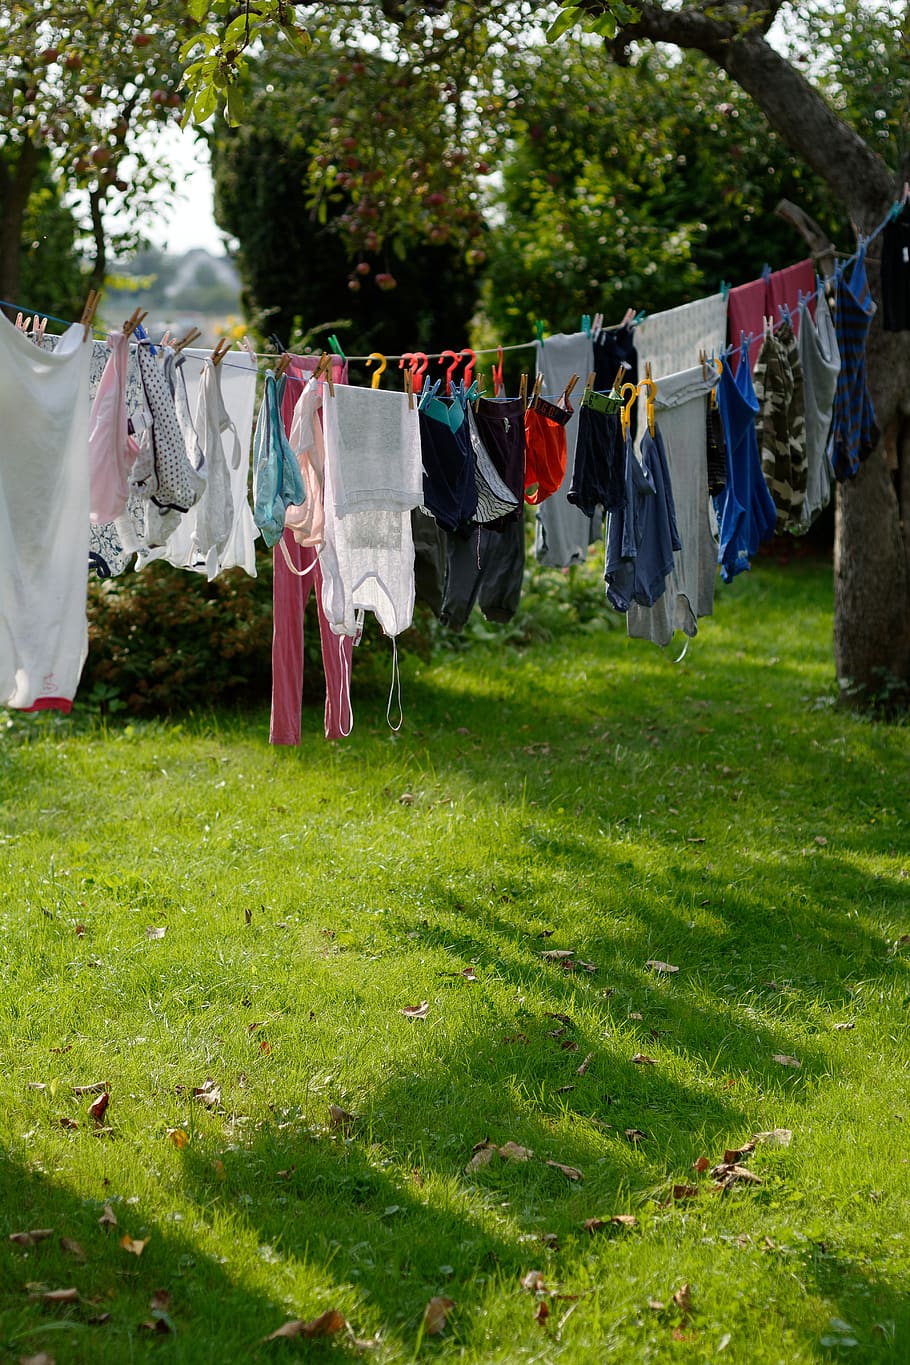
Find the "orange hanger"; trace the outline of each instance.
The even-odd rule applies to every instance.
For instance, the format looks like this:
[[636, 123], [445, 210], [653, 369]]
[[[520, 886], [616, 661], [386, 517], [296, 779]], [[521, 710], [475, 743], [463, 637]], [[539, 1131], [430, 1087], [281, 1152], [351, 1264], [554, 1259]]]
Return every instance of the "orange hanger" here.
[[452, 363], [448, 368], [446, 372], [446, 396], [451, 395], [452, 376], [459, 363], [460, 356], [452, 350], [446, 350], [441, 353], [438, 363], [442, 365], [448, 357], [451, 357]]
[[459, 359], [463, 359], [467, 356], [470, 356], [470, 363], [465, 366], [464, 378], [465, 388], [471, 387], [470, 386], [477, 360], [476, 353], [470, 348], [466, 348], [459, 352]]
[[[414, 352], [411, 361], [411, 367], [414, 378], [418, 383], [418, 385], [422, 385], [423, 379], [429, 364], [429, 359], [425, 352]], [[422, 364], [417, 363], [422, 360]]]

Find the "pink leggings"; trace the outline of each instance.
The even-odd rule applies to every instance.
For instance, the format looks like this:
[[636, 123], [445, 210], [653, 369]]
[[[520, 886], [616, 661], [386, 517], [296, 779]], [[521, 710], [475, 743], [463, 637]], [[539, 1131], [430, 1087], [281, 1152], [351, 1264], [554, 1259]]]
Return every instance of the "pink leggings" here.
[[279, 542], [273, 549], [273, 585], [272, 702], [269, 743], [280, 745], [299, 745], [301, 738], [301, 717], [304, 659], [304, 613], [311, 589], [315, 587], [326, 686], [325, 735], [330, 739], [345, 737], [352, 730], [353, 720], [350, 702], [352, 638], [334, 634], [325, 616], [322, 605], [322, 576], [315, 548], [299, 546], [290, 530], [284, 530], [284, 543], [296, 568], [309, 571], [302, 578], [290, 570]]

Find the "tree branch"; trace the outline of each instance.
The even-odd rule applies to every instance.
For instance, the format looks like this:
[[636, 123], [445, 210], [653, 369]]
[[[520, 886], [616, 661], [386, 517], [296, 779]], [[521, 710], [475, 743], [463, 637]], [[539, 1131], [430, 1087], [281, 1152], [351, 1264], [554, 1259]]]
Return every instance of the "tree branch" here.
[[[751, 96], [771, 126], [809, 167], [823, 178], [860, 229], [868, 232], [880, 219], [893, 197], [893, 177], [883, 159], [829, 106], [824, 98], [788, 60], [770, 46], [764, 36], [783, 0], [750, 0], [745, 11], [735, 6], [717, 6], [709, 10], [690, 4], [671, 10], [652, 0], [641, 0], [636, 21], [624, 27], [613, 42], [613, 50], [626, 48], [633, 40], [664, 42], [705, 53]], [[603, 0], [577, 0], [593, 13], [602, 13]]]
[[89, 199], [92, 234], [95, 250], [95, 258], [89, 280], [89, 287], [100, 291], [103, 285], [106, 273], [106, 236], [102, 216], [102, 207], [106, 193], [100, 187], [92, 190], [89, 195]]
[[777, 206], [775, 212], [801, 234], [809, 246], [813, 261], [818, 272], [826, 277], [833, 276], [835, 267], [836, 249], [820, 226], [801, 207], [784, 198]]

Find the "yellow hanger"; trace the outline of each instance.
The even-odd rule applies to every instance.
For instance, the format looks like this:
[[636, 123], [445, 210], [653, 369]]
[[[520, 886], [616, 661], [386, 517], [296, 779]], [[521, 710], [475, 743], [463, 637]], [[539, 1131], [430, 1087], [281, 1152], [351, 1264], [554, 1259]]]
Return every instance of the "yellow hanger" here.
[[621, 425], [624, 438], [629, 435], [631, 420], [631, 409], [638, 395], [638, 388], [634, 385], [630, 383], [624, 383], [619, 390], [619, 393], [622, 398], [629, 394], [628, 400], [624, 405], [621, 412]]
[[368, 369], [373, 359], [382, 362], [371, 378], [371, 388], [376, 389], [379, 387], [381, 377], [387, 366], [387, 361], [385, 356], [381, 353], [377, 352], [372, 352], [369, 356], [366, 362]]

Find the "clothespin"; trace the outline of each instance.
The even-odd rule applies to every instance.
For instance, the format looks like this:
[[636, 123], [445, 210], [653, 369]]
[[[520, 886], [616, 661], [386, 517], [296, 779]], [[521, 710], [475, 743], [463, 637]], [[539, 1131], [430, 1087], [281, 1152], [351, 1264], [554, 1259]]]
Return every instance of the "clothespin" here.
[[413, 411], [414, 407], [413, 376], [413, 371], [408, 367], [404, 373], [404, 389], [408, 399], [408, 405], [409, 411]]
[[[198, 339], [201, 335], [201, 331], [193, 326], [188, 333], [173, 346], [174, 354], [178, 354], [184, 349]], [[137, 328], [137, 334], [140, 329]], [[154, 348], [152, 352], [154, 355]]]
[[698, 360], [701, 365], [704, 382], [707, 382], [708, 377], [707, 364], [707, 353], [705, 349], [701, 348], [698, 353]]
[[90, 334], [91, 326], [100, 297], [100, 294], [94, 290], [90, 290], [86, 303], [83, 309], [80, 321], [84, 328], [84, 333], [83, 340], [88, 341]]
[[254, 360], [255, 356], [250, 338], [245, 333], [241, 345], [243, 350]]
[[594, 315], [591, 328], [592, 339], [596, 341], [600, 335], [603, 325], [603, 313], [599, 312]]
[[[612, 391], [619, 392], [624, 381], [626, 370], [630, 368], [626, 362], [622, 362], [613, 382]], [[589, 382], [588, 387], [593, 389], [593, 381], [594, 375]]]
[[590, 338], [592, 333], [592, 329], [591, 316], [586, 313], [581, 316], [581, 331]]
[[543, 320], [536, 320], [534, 325], [535, 327], [535, 332], [536, 340], [540, 342], [542, 346], [544, 343], [544, 324]]
[[16, 317], [15, 324], [16, 330], [25, 331], [23, 314], [20, 310]]
[[527, 397], [527, 391], [528, 377], [527, 373], [523, 372], [520, 377], [519, 394], [522, 403], [523, 411], [527, 411], [528, 402]]
[[328, 339], [329, 345], [334, 353], [340, 357], [343, 362], [347, 362], [347, 358], [339, 343], [336, 334], [331, 334]]
[[761, 277], [766, 283], [769, 282], [772, 272], [770, 265], [766, 262], [762, 268]]
[[633, 308], [628, 308], [625, 313], [618, 326], [617, 330], [622, 330], [623, 328], [627, 328], [631, 325], [634, 325], [636, 312]]
[[540, 396], [543, 382], [543, 376], [539, 374], [536, 377], [532, 393], [531, 406], [535, 405]]
[[136, 308], [131, 315], [129, 319], [125, 321], [122, 328], [124, 336], [128, 336], [132, 334], [138, 325], [144, 320], [147, 315], [147, 311]]
[[331, 397], [335, 396], [331, 357], [329, 353], [324, 351], [321, 356], [314, 372], [314, 379], [319, 379], [324, 373]]
[[218, 366], [221, 362], [223, 358], [232, 348], [232, 342], [226, 338], [220, 338], [217, 343], [211, 354], [210, 358], [213, 366]]
[[379, 388], [380, 378], [387, 366], [387, 361], [385, 356], [381, 353], [377, 352], [372, 352], [365, 362], [368, 368], [374, 360], [381, 362], [378, 368], [371, 377], [371, 388], [375, 389]]
[[570, 397], [579, 380], [579, 376], [573, 372], [566, 386], [561, 397], [558, 401], [558, 405], [564, 408], [568, 407]]
[[35, 328], [35, 335], [34, 339], [36, 344], [40, 345], [43, 341], [48, 320], [47, 317], [42, 317], [36, 321]]
[[[593, 392], [595, 388], [596, 378], [596, 372], [591, 372], [588, 376], [586, 386], [586, 391]], [[624, 372], [624, 366], [619, 372], [620, 378]]]
[[284, 375], [290, 363], [290, 354], [286, 351], [280, 355], [274, 369], [273, 374], [276, 381]]
[[721, 280], [719, 284], [719, 292], [722, 298], [725, 302], [728, 300], [729, 294], [732, 287], [731, 283]]
[[647, 316], [646, 310], [639, 310], [634, 316], [629, 324], [630, 327], [636, 327], [646, 320]]

